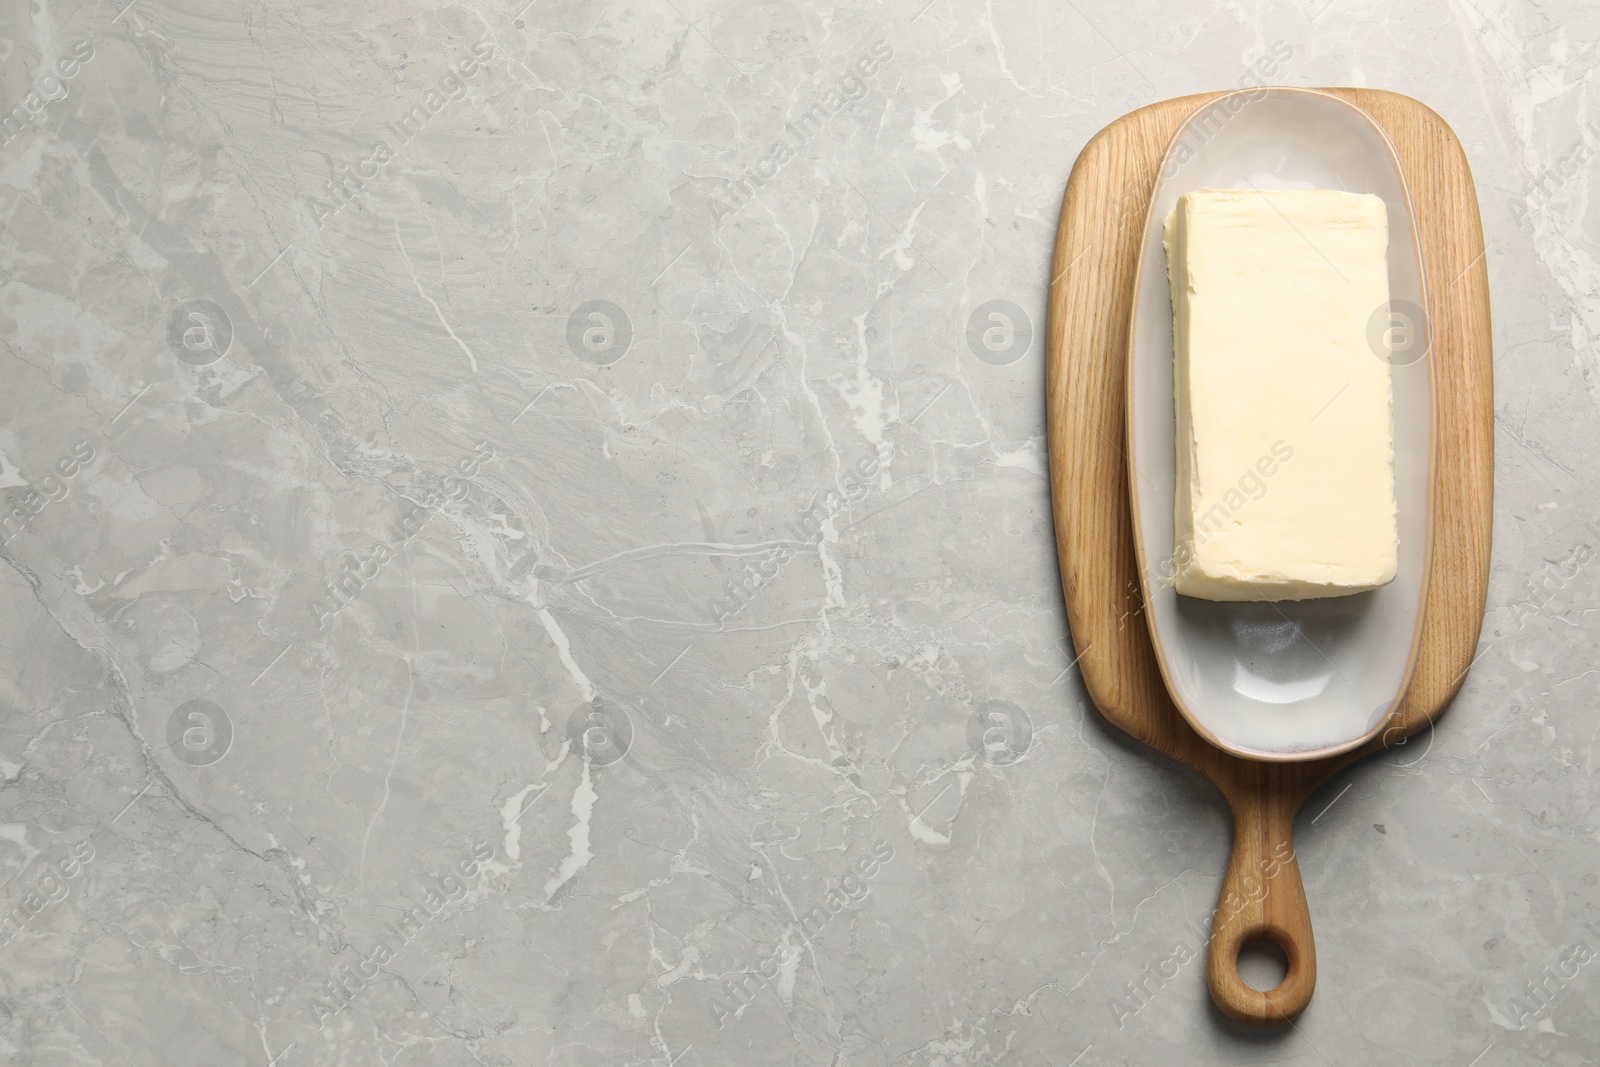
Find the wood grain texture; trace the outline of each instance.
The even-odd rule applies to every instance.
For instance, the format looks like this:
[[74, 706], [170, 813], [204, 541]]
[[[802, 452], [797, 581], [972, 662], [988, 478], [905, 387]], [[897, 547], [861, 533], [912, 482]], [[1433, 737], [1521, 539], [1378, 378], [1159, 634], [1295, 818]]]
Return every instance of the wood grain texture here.
[[[1404, 700], [1381, 737], [1357, 752], [1306, 762], [1270, 763], [1243, 759], [1208, 744], [1177, 711], [1163, 685], [1145, 623], [1135, 558], [1124, 452], [1125, 367], [1135, 271], [1148, 203], [1168, 140], [1185, 117], [1220, 93], [1168, 100], [1128, 114], [1097, 133], [1079, 156], [1066, 189], [1056, 242], [1049, 301], [1047, 388], [1049, 459], [1057, 544], [1067, 613], [1086, 689], [1103, 716], [1130, 735], [1197, 770], [1222, 790], [1234, 814], [1234, 845], [1212, 926], [1207, 977], [1217, 1006], [1234, 1019], [1264, 1025], [1290, 1021], [1309, 1004], [1317, 977], [1309, 912], [1293, 850], [1293, 821], [1307, 796], [1339, 769], [1424, 727], [1441, 713], [1458, 690], [1475, 655], [1487, 595], [1492, 519], [1493, 465], [1492, 355], [1487, 270], [1476, 196], [1465, 154], [1448, 124], [1424, 104], [1399, 94], [1365, 89], [1328, 89], [1367, 111], [1391, 137], [1410, 189], [1417, 220], [1433, 331], [1430, 359], [1436, 420], [1433, 564], [1417, 670]], [[1260, 993], [1242, 982], [1235, 967], [1239, 945], [1264, 936], [1281, 944], [1289, 958], [1289, 975], [1277, 989]]]

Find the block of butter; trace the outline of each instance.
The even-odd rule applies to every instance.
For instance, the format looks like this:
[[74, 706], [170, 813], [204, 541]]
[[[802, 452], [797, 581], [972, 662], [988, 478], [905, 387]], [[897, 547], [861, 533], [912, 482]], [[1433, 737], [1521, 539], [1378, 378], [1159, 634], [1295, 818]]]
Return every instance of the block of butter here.
[[1398, 557], [1390, 365], [1369, 340], [1369, 322], [1388, 305], [1386, 208], [1380, 197], [1333, 190], [1200, 190], [1184, 194], [1167, 220], [1165, 238], [1174, 317], [1176, 456], [1174, 587], [1178, 593], [1211, 600], [1266, 601], [1338, 596], [1374, 589], [1394, 578]]

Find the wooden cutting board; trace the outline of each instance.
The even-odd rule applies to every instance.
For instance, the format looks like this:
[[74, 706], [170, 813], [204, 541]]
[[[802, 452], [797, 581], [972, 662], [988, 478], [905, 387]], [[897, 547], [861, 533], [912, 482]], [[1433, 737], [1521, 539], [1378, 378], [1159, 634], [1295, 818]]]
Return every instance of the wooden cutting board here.
[[[1394, 720], [1378, 740], [1356, 752], [1314, 761], [1269, 764], [1232, 755], [1204, 741], [1173, 706], [1158, 670], [1145, 621], [1135, 557], [1124, 453], [1126, 352], [1136, 266], [1147, 207], [1163, 153], [1181, 120], [1219, 94], [1202, 94], [1165, 101], [1125, 115], [1098, 133], [1079, 155], [1067, 186], [1057, 234], [1049, 304], [1047, 394], [1050, 470], [1060, 570], [1070, 625], [1086, 689], [1102, 714], [1122, 731], [1197, 770], [1221, 790], [1234, 813], [1234, 840], [1208, 947], [1208, 983], [1217, 1006], [1234, 1019], [1264, 1025], [1291, 1021], [1309, 1004], [1317, 976], [1310, 918], [1292, 843], [1294, 818], [1308, 795], [1341, 768], [1427, 725], [1441, 713], [1458, 690], [1475, 655], [1488, 586], [1493, 492], [1492, 353], [1487, 271], [1477, 199], [1466, 157], [1450, 127], [1426, 105], [1400, 94], [1364, 89], [1327, 89], [1367, 111], [1390, 136], [1409, 184], [1422, 248], [1433, 331], [1432, 362], [1437, 448], [1433, 562], [1417, 671]], [[1243, 983], [1236, 969], [1241, 945], [1263, 938], [1279, 943], [1289, 960], [1288, 976], [1275, 990], [1260, 992]]]

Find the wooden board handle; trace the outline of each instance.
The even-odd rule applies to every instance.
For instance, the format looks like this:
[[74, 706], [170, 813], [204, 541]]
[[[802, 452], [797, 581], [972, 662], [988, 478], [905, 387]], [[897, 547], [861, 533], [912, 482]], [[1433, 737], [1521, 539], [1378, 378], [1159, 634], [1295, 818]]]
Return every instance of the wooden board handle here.
[[[1293, 845], [1293, 821], [1303, 796], [1273, 789], [1255, 795], [1230, 798], [1234, 814], [1233, 847], [1213, 920], [1208, 950], [1208, 983], [1213, 1000], [1224, 1013], [1237, 1021], [1264, 1026], [1291, 1022], [1306, 1008], [1312, 997], [1316, 981], [1316, 956], [1309, 911]], [[1269, 991], [1256, 990], [1245, 982], [1238, 971], [1238, 955], [1245, 943], [1266, 939], [1279, 945], [1287, 959], [1287, 973], [1281, 984]]]

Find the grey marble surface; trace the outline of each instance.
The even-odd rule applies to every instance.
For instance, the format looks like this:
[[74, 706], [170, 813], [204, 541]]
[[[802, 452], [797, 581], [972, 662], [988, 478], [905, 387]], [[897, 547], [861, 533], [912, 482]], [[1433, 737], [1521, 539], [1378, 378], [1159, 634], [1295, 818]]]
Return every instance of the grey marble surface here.
[[[1600, 299], [1594, 210], [1599, 13], [1582, 5], [1466, 0], [1091, 5], [919, 0], [883, 5], [703, 2], [310, 5], [284, 0], [12, 1], [0, 13], [0, 485], [4, 490], [0, 631], [0, 1062], [48, 1065], [605, 1065], [1588, 1064], [1600, 1060], [1600, 868], [1595, 635]], [[1420, 97], [1455, 125], [1474, 168], [1484, 212], [1497, 342], [1497, 494], [1491, 607], [1476, 668], [1438, 729], [1339, 776], [1307, 804], [1298, 842], [1321, 954], [1317, 999], [1292, 1031], [1249, 1033], [1209, 1007], [1200, 948], [1230, 841], [1225, 807], [1201, 779], [1110, 732], [1085, 701], [1057, 587], [1043, 445], [1042, 313], [1056, 213], [1072, 161], [1094, 131], [1140, 103], [1246, 83], [1266, 63], [1270, 83], [1375, 85]]]

